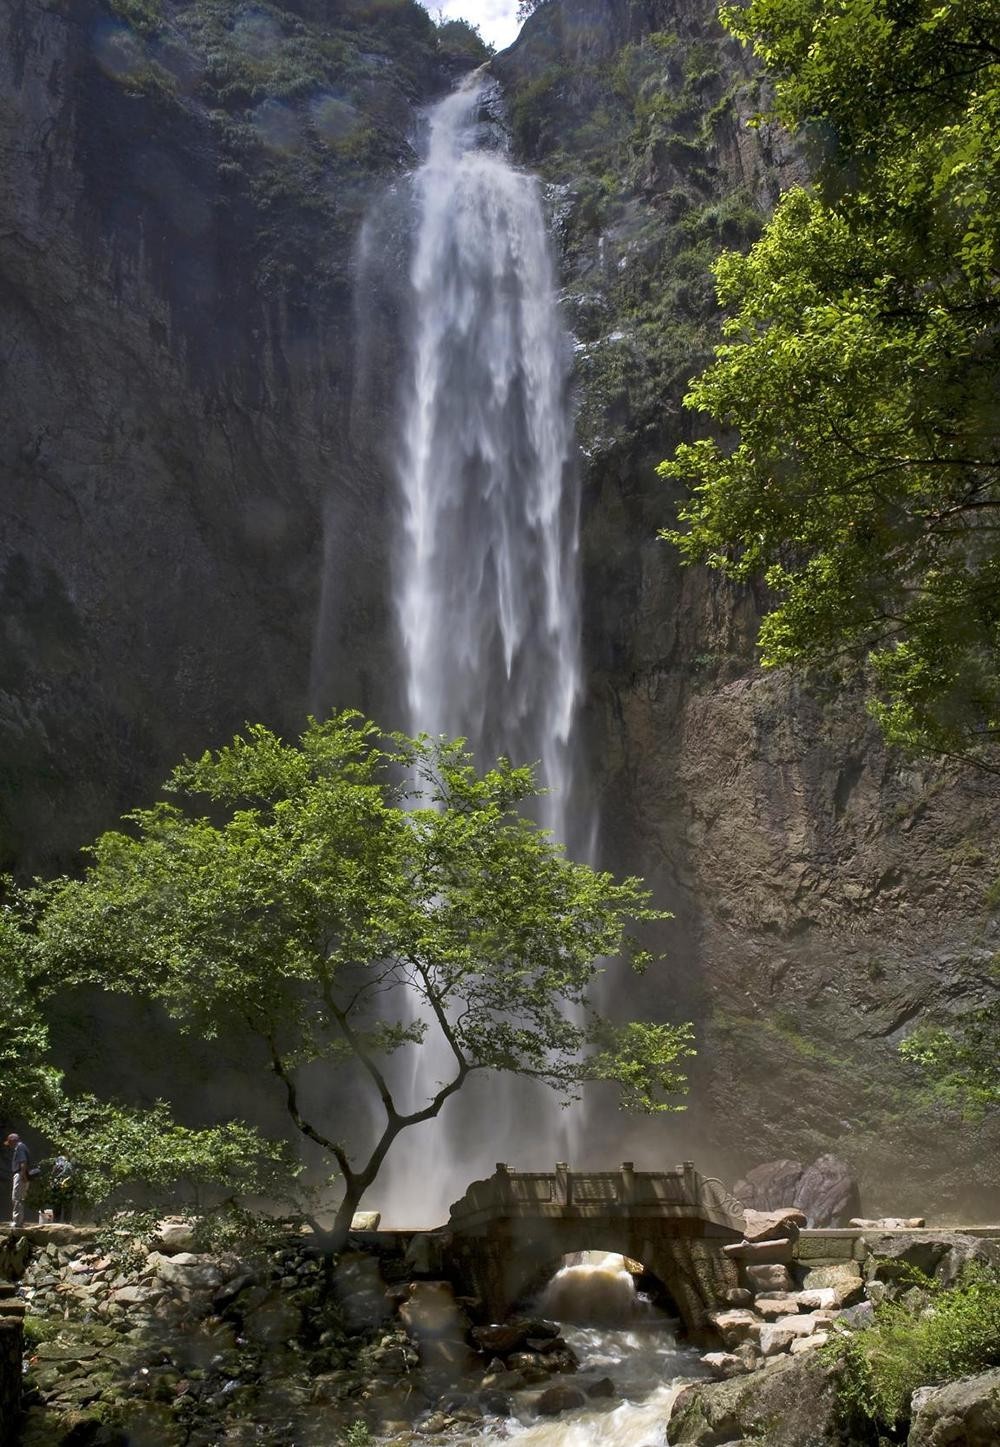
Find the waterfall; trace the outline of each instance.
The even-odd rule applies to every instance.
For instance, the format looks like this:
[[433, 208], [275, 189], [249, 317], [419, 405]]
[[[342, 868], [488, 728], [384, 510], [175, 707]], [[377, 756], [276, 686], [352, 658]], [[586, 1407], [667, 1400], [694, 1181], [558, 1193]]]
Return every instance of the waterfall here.
[[563, 1265], [548, 1284], [540, 1302], [541, 1312], [564, 1323], [618, 1327], [654, 1320], [654, 1309], [636, 1290], [634, 1279], [621, 1255], [615, 1253], [583, 1252], [578, 1259]]
[[[465, 737], [480, 767], [504, 753], [516, 762], [538, 762], [539, 782], [550, 792], [539, 801], [538, 820], [578, 853], [587, 846], [571, 836], [575, 753], [574, 727], [581, 678], [578, 558], [578, 482], [568, 401], [569, 345], [561, 323], [538, 181], [510, 164], [483, 117], [491, 83], [477, 73], [429, 113], [426, 160], [413, 177], [413, 248], [409, 279], [408, 351], [403, 360], [402, 434], [397, 458], [401, 504], [393, 589], [405, 671], [409, 730]], [[405, 1133], [395, 1145], [378, 1186], [379, 1202], [396, 1222], [440, 1221], [470, 1178], [491, 1173], [498, 1159], [525, 1161], [532, 1150], [546, 1166], [570, 1145], [569, 1116], [540, 1088], [500, 1076], [484, 1087], [470, 1082], [438, 1124]], [[424, 1100], [449, 1068], [444, 1043], [438, 1056], [430, 1038], [417, 1057], [410, 1098]], [[427, 1171], [428, 1151], [434, 1151], [435, 1171]]]
[[577, 496], [567, 404], [568, 349], [557, 309], [554, 276], [536, 179], [513, 168], [501, 152], [482, 148], [484, 81], [475, 77], [437, 106], [431, 117], [427, 160], [417, 175], [418, 233], [412, 268], [413, 335], [400, 470], [406, 520], [398, 556], [398, 617], [404, 648], [410, 721], [413, 730], [464, 736], [483, 765], [502, 751], [518, 762], [538, 760], [548, 795], [542, 821], [565, 839], [572, 774], [572, 732], [580, 684]]

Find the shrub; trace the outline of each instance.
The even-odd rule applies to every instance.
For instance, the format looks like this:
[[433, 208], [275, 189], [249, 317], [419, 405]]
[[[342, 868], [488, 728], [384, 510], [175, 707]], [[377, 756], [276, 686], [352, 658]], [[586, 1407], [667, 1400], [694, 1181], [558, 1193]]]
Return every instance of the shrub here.
[[836, 1343], [832, 1350], [842, 1363], [839, 1391], [843, 1408], [849, 1416], [860, 1417], [884, 1430], [892, 1430], [909, 1419], [911, 1396], [916, 1389], [987, 1369], [1000, 1362], [1000, 1277], [994, 1272], [968, 1271], [959, 1285], [948, 1291], [937, 1290], [917, 1314], [903, 1302], [888, 1302], [877, 1308], [875, 1325]]

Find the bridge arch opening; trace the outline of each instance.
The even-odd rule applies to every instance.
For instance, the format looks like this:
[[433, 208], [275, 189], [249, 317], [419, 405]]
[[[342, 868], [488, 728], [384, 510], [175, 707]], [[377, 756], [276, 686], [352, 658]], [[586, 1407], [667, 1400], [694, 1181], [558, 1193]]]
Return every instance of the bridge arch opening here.
[[680, 1313], [665, 1282], [645, 1265], [612, 1249], [588, 1248], [566, 1253], [537, 1264], [524, 1281], [516, 1297], [516, 1309], [539, 1311], [546, 1316], [572, 1325], [618, 1327], [643, 1326], [676, 1330]]

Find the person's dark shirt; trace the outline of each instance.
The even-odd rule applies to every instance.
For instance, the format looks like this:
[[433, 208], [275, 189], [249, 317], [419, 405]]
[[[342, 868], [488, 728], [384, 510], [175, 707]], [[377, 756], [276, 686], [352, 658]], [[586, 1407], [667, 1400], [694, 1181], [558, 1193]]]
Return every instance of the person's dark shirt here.
[[27, 1169], [30, 1163], [30, 1157], [27, 1146], [22, 1140], [14, 1148], [12, 1158], [12, 1175], [16, 1176], [20, 1173], [20, 1169], [22, 1165]]

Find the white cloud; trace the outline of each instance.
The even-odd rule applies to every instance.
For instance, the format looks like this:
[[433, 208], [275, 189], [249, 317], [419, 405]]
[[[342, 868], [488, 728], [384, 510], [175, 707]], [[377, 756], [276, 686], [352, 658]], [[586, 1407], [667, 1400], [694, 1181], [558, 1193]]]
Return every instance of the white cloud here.
[[516, 0], [421, 0], [436, 20], [441, 12], [446, 19], [464, 18], [478, 27], [484, 38], [499, 50], [512, 43], [518, 33], [519, 25], [516, 19]]

